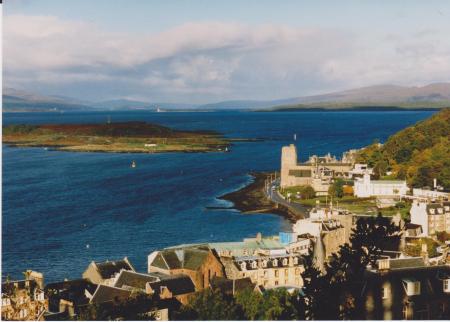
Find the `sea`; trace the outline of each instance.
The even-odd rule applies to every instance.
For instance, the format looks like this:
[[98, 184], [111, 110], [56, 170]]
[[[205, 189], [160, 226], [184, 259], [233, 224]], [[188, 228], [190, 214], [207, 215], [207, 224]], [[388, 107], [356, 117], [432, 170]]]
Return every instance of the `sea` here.
[[[22, 278], [24, 270], [31, 269], [44, 273], [46, 282], [79, 278], [91, 261], [117, 260], [127, 256], [137, 270], [145, 273], [148, 255], [155, 250], [180, 244], [228, 241], [237, 241], [254, 236], [260, 231], [263, 235], [275, 235], [289, 227], [289, 223], [281, 217], [270, 214], [244, 214], [232, 209], [215, 209], [233, 205], [216, 197], [241, 188], [251, 182], [250, 171], [279, 171], [282, 146], [293, 143], [297, 146], [300, 160], [306, 160], [310, 155], [330, 153], [340, 157], [344, 151], [365, 146], [377, 139], [382, 142], [392, 134], [432, 115], [433, 111], [319, 112], [179, 112], [117, 111], [113, 112], [30, 113], [3, 113], [3, 124], [94, 123], [128, 121], [145, 121], [185, 130], [215, 130], [230, 138], [259, 139], [255, 142], [234, 142], [229, 152], [142, 154], [120, 153], [93, 153], [65, 152], [42, 148], [19, 148], [2, 145], [2, 281], [8, 276], [12, 279]], [[129, 167], [133, 160], [137, 163], [135, 168]]]

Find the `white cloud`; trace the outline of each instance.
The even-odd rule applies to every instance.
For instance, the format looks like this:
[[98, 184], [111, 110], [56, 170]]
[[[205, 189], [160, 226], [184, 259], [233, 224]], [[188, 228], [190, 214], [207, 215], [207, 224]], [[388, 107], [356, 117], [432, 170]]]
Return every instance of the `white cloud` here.
[[[92, 96], [97, 85], [101, 89], [102, 96], [117, 95], [116, 87], [120, 87], [124, 96], [139, 95], [158, 99], [183, 100], [188, 99], [209, 101], [213, 100], [241, 98], [266, 99], [301, 95], [330, 90], [383, 83], [412, 84], [449, 80], [450, 70], [450, 41], [438, 31], [416, 30], [408, 34], [394, 34], [379, 36], [359, 34], [357, 30], [352, 31], [313, 29], [301, 29], [283, 25], [260, 25], [254, 26], [235, 23], [213, 22], [189, 23], [158, 33], [129, 34], [104, 31], [95, 24], [79, 21], [66, 21], [53, 16], [10, 15], [4, 17], [4, 81], [7, 86], [30, 87], [37, 82], [45, 89], [71, 90], [75, 95], [88, 93]], [[109, 93], [107, 87], [115, 83]]]

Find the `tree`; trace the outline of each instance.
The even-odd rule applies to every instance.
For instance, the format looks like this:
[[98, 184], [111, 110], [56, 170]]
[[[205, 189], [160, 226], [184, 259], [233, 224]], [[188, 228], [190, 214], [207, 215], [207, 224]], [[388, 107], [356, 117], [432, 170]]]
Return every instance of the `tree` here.
[[205, 320], [238, 320], [243, 319], [243, 314], [239, 306], [236, 305], [232, 297], [224, 295], [218, 290], [213, 291], [210, 289], [206, 289], [203, 291], [198, 293], [191, 298], [188, 305], [184, 310], [185, 316], [186, 319]]
[[306, 186], [301, 186], [300, 192], [302, 200], [303, 199], [311, 199], [315, 198], [315, 191], [313, 187], [309, 185], [304, 185]]
[[334, 197], [337, 198], [342, 198], [344, 195], [344, 185], [345, 183], [343, 179], [339, 178], [335, 179], [332, 185], [330, 185], [328, 192], [329, 195]]
[[390, 220], [380, 215], [376, 217], [362, 218], [357, 220], [356, 227], [353, 229], [349, 244], [342, 245], [338, 253], [332, 255], [326, 266], [326, 271], [323, 275], [314, 266], [312, 255], [305, 257], [305, 270], [303, 274], [305, 299], [305, 319], [312, 320], [363, 319], [362, 303], [360, 303], [360, 294], [364, 279], [364, 273], [368, 264], [374, 265], [381, 255], [381, 251], [391, 243], [399, 241], [399, 227], [393, 224]]

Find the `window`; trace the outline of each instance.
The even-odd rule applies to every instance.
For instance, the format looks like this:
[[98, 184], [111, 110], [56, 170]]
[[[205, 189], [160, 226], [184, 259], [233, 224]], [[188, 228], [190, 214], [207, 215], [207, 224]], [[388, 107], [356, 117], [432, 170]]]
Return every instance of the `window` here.
[[443, 281], [443, 288], [444, 292], [449, 293], [450, 293], [450, 279], [446, 279], [444, 280]]
[[277, 285], [278, 287], [279, 283], [276, 279], [275, 284], [276, 287]]
[[295, 272], [296, 275], [300, 275], [300, 270], [301, 269], [297, 268], [296, 267]]
[[244, 262], [242, 262], [241, 265], [240, 264], [242, 270], [245, 270], [246, 268], [246, 263]]
[[275, 270], [275, 277], [279, 277], [279, 271], [277, 270]]
[[263, 260], [262, 263], [262, 267], [265, 268], [267, 267], [267, 260]]
[[420, 281], [418, 281], [414, 279], [403, 279], [403, 284], [407, 295], [410, 296], [416, 295], [420, 295]]
[[407, 305], [404, 305], [402, 311], [402, 316], [403, 320], [407, 320], [408, 318], [408, 309]]
[[268, 272], [266, 269], [264, 272], [264, 277], [267, 277], [268, 276]]
[[289, 269], [285, 269], [284, 273], [286, 277], [289, 275]]
[[10, 299], [8, 298], [2, 298], [2, 306], [5, 306], [10, 305]]
[[298, 258], [296, 257], [294, 257], [294, 265], [297, 265], [298, 263]]
[[382, 299], [388, 299], [390, 296], [390, 287], [388, 286], [384, 286], [386, 287], [382, 287]]

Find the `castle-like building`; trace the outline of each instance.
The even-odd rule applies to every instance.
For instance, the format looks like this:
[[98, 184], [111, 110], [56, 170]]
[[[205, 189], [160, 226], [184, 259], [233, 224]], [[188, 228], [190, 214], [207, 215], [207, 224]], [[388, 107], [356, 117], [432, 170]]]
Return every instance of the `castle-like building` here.
[[318, 195], [326, 195], [332, 179], [336, 177], [349, 177], [355, 163], [354, 156], [354, 151], [345, 152], [341, 160], [329, 154], [321, 157], [314, 155], [310, 157], [305, 163], [298, 163], [297, 158], [297, 150], [295, 144], [291, 144], [282, 148], [281, 165], [281, 188], [304, 185], [311, 185]]

